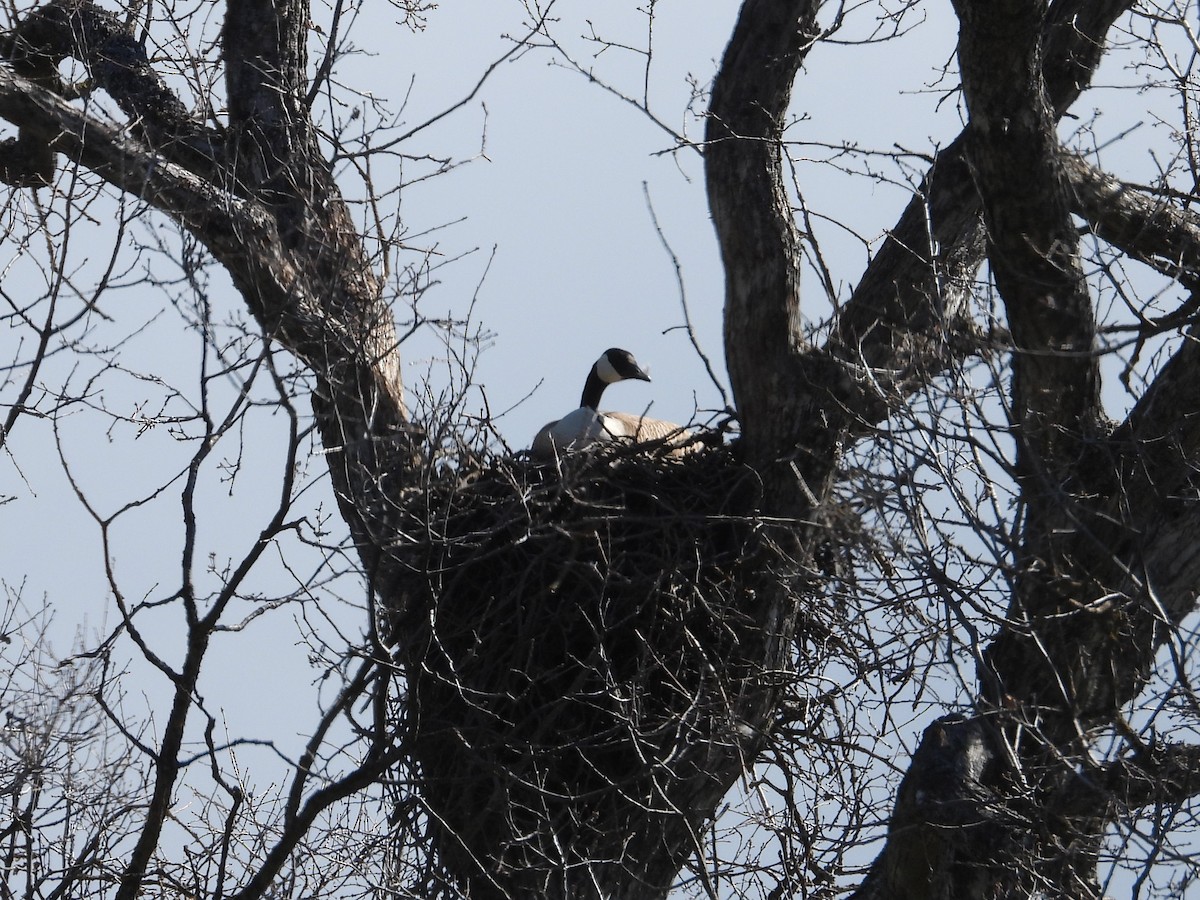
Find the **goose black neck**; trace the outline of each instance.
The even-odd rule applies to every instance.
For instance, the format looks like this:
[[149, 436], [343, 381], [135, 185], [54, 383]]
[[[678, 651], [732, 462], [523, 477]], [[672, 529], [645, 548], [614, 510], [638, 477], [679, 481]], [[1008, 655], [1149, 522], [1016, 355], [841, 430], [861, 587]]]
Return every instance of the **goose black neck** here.
[[607, 385], [600, 377], [593, 366], [585, 383], [580, 405], [597, 411], [603, 393]]

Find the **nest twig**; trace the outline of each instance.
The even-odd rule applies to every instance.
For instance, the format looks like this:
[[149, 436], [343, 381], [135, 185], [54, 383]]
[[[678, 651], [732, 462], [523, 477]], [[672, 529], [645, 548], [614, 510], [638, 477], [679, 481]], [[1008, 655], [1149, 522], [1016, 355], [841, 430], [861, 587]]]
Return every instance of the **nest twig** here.
[[764, 523], [754, 515], [761, 502], [756, 475], [725, 451], [710, 451], [675, 460], [619, 448], [572, 456], [556, 467], [503, 458], [470, 471], [446, 470], [394, 498], [399, 515], [392, 555], [394, 573], [382, 612], [410, 684], [407, 729], [438, 851], [451, 871], [474, 871], [501, 896], [516, 890], [578, 896], [566, 872], [606, 865], [629, 865], [630, 835], [642, 835], [653, 848], [691, 782], [712, 782], [715, 757], [739, 772], [757, 739], [752, 720], [779, 673], [778, 635], [764, 634], [762, 604], [793, 591], [798, 561], [780, 557]]

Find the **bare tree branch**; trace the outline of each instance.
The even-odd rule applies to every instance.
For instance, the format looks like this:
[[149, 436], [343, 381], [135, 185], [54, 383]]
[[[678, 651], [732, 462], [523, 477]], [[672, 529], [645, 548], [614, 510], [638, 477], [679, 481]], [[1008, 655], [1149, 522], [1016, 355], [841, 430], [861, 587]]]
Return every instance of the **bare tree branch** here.
[[[262, 331], [225, 357], [206, 313], [187, 321], [202, 334], [201, 399], [187, 414], [190, 462], [169, 477], [182, 505], [180, 585], [152, 595], [124, 591], [112, 543], [137, 499], [111, 515], [71, 481], [101, 530], [108, 584], [123, 617], [92, 657], [130, 647], [169, 687], [168, 711], [154, 737], [126, 723], [119, 704], [97, 692], [103, 723], [144, 765], [116, 866], [103, 827], [74, 846], [56, 897], [88, 877], [123, 899], [150, 891], [241, 897], [339, 895], [344, 866], [375, 866], [364, 888], [397, 896], [665, 897], [670, 892], [779, 896], [847, 888], [863, 841], [880, 835], [880, 784], [903, 767], [874, 745], [931, 718], [898, 791], [884, 845], [857, 898], [1099, 897], [1105, 835], [1141, 806], [1185, 804], [1197, 795], [1197, 748], [1143, 739], [1164, 720], [1196, 721], [1186, 620], [1200, 591], [1199, 352], [1195, 328], [1137, 372], [1146, 386], [1123, 424], [1111, 430], [1098, 400], [1102, 353], [1138, 355], [1099, 344], [1095, 319], [1148, 340], [1191, 320], [1194, 296], [1157, 321], [1084, 272], [1111, 252], [1080, 240], [1070, 216], [1083, 216], [1098, 239], [1196, 291], [1200, 229], [1184, 195], [1125, 185], [1058, 147], [1059, 121], [1091, 81], [1115, 21], [1134, 4], [1107, 0], [960, 2], [959, 61], [970, 124], [933, 158], [916, 194], [814, 347], [802, 333], [800, 272], [807, 247], [784, 179], [789, 109], [802, 64], [865, 21], [872, 42], [899, 35], [925, 8], [916, 2], [836, 7], [805, 0], [746, 0], [713, 88], [704, 149], [708, 192], [727, 278], [725, 337], [742, 435], [738, 443], [668, 462], [627, 447], [546, 467], [479, 448], [465, 436], [460, 398], [431, 405], [430, 435], [409, 420], [391, 299], [370, 253], [390, 253], [373, 153], [396, 154], [419, 128], [348, 154], [336, 121], [333, 157], [358, 161], [378, 231], [364, 239], [334, 179], [315, 95], [340, 104], [340, 29], [311, 80], [306, 49], [323, 41], [307, 0], [229, 0], [219, 36], [208, 26], [192, 89], [205, 110], [214, 73], [224, 71], [227, 123], [194, 118], [155, 63], [128, 23], [178, 28], [157, 4], [131, 7], [126, 24], [88, 0], [50, 0], [23, 14], [0, 42], [0, 115], [20, 130], [0, 151], [2, 177], [60, 198], [56, 153], [182, 225], [180, 267], [191, 280], [199, 242], [230, 275]], [[201, 694], [211, 644], [277, 605], [325, 616], [310, 577], [283, 600], [245, 595], [278, 535], [304, 528], [325, 566], [368, 586], [361, 621], [308, 648], [334, 696], [321, 693], [298, 760], [273, 743], [214, 739], [217, 707]], [[255, 374], [269, 371], [288, 433], [277, 493], [243, 552], [203, 570], [200, 477], [217, 463], [217, 443], [247, 420]], [[315, 426], [360, 566], [288, 512], [306, 448], [294, 396], [314, 384]], [[741, 778], [746, 796], [767, 800], [753, 827], [778, 843], [743, 865], [746, 885], [725, 882], [722, 802]], [[187, 839], [191, 882], [166, 858], [176, 790], [207, 762], [212, 796]], [[42, 801], [28, 765], [0, 838], [0, 869], [16, 873], [35, 847], [29, 822]], [[20, 404], [35, 390], [59, 294], [27, 309], [0, 293], [40, 346], [11, 367]], [[240, 779], [234, 750], [268, 746], [290, 768], [269, 815]], [[311, 845], [341, 846], [338, 819], [366, 809], [347, 798], [371, 789], [392, 815], [367, 826], [352, 864], [308, 852]], [[124, 129], [77, 103], [57, 72], [69, 58], [115, 100]], [[649, 4], [643, 42], [597, 41], [599, 49], [639, 53], [640, 110], [647, 110], [661, 10]], [[1005, 308], [1011, 344], [980, 337], [992, 293], [977, 277], [985, 260]], [[573, 60], [548, 4], [527, 8], [546, 50]], [[174, 656], [154, 639], [157, 612], [176, 613], [184, 648]], [[209, 408], [214, 377], [242, 379], [224, 417]], [[1194, 98], [1185, 66], [1177, 79], [1187, 137]], [[194, 754], [184, 745], [200, 714], [205, 737]], [[1185, 13], [1163, 9], [1145, 21], [1154, 29]], [[1200, 153], [1187, 146], [1180, 156], [1200, 178]], [[1152, 710], [1138, 694], [1162, 682]]]
[[1164, 274], [1193, 284], [1200, 273], [1200, 217], [1187, 209], [1171, 205], [1165, 197], [1156, 197], [1144, 189], [1126, 183], [1098, 169], [1079, 156], [1064, 153], [1061, 158], [1064, 173], [1071, 183], [1073, 211], [1088, 221], [1098, 236]]
[[1055, 802], [1055, 813], [1067, 816], [1093, 816], [1101, 809], [1137, 810], [1153, 804], [1177, 806], [1196, 796], [1200, 789], [1200, 747], [1186, 744], [1157, 743], [1143, 746], [1130, 755], [1092, 770], [1082, 772], [1074, 784]]
[[69, 89], [61, 83], [56, 67], [66, 58], [71, 57], [86, 63], [95, 86], [103, 88], [129, 117], [130, 131], [155, 154], [207, 179], [214, 177], [221, 139], [214, 131], [201, 127], [148, 61], [145, 49], [117, 16], [94, 5], [90, 0], [51, 0], [20, 20], [16, 29], [0, 39], [0, 54], [11, 62], [15, 72], [60, 95]]
[[[875, 379], [857, 379], [847, 375], [829, 383], [830, 398], [822, 404], [827, 412], [837, 410], [852, 433], [865, 433], [887, 414], [894, 396], [889, 387], [923, 383], [963, 350], [955, 345], [954, 335], [964, 324], [971, 283], [984, 259], [985, 247], [979, 195], [965, 159], [965, 133], [939, 152], [924, 182], [863, 274], [836, 321], [833, 337], [826, 350], [835, 359], [844, 360], [841, 370], [861, 364], [877, 375]], [[1129, 0], [1062, 0], [1051, 5], [1043, 26], [1042, 74], [1048, 101], [1058, 117], [1067, 110], [1090, 81], [1103, 51], [1106, 35], [1113, 22], [1134, 4]], [[807, 368], [818, 372], [826, 365], [814, 352]], [[809, 376], [799, 384], [801, 390], [827, 383]]]
[[709, 198], [726, 271], [725, 342], [732, 386], [752, 460], [758, 465], [784, 458], [792, 425], [805, 411], [781, 405], [794, 393], [787, 388], [795, 356], [801, 345], [799, 269], [800, 241], [783, 184], [779, 149], [794, 77], [816, 36], [817, 3], [806, 0], [751, 0], [744, 4], [713, 89], [706, 134], [706, 173]]

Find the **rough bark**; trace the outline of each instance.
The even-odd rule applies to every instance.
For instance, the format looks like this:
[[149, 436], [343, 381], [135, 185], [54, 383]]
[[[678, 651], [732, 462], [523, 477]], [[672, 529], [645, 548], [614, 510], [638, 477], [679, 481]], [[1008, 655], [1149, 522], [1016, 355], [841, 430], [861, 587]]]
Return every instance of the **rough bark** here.
[[[391, 443], [406, 424], [393, 319], [324, 161], [300, 100], [306, 81], [303, 32], [310, 20], [307, 3], [229, 3], [226, 20], [230, 142], [192, 120], [147, 62], [144, 51], [119, 19], [84, 0], [54, 0], [30, 12], [0, 44], [13, 69], [0, 68], [0, 115], [21, 129], [1, 167], [8, 180], [35, 186], [49, 180], [53, 154], [61, 153], [183, 224], [224, 265], [269, 339], [280, 343], [306, 363], [318, 378], [314, 403], [339, 503], [369, 573], [378, 566], [381, 524], [364, 498], [395, 455], [376, 451], [376, 438]], [[180, 769], [179, 746], [217, 612], [191, 618], [186, 659], [174, 680], [175, 700], [155, 762], [155, 783], [146, 824], [129, 858], [118, 897], [134, 897], [140, 892]], [[88, 118], [70, 105], [55, 68], [67, 55], [85, 63], [94, 83], [114, 98], [133, 124], [127, 135]], [[268, 884], [274, 871], [259, 872]]]
[[[1015, 346], [1013, 401], [1026, 510], [1018, 559], [1027, 571], [1014, 598], [1013, 625], [1002, 632], [981, 674], [981, 698], [996, 714], [931, 726], [897, 800], [890, 841], [858, 896], [992, 896], [997, 891], [1039, 889], [1086, 897], [1094, 890], [1094, 853], [1107, 820], [1104, 804], [1039, 831], [1031, 823], [1077, 783], [1065, 767], [1047, 761], [1077, 754], [1081, 727], [1108, 720], [1140, 688], [1151, 660], [1173, 623], [1195, 607], [1195, 554], [1186, 537], [1196, 514], [1186, 496], [1193, 431], [1167, 413], [1194, 392], [1194, 341], [1186, 343], [1127, 422], [1110, 436], [1098, 410], [1094, 315], [1080, 269], [1071, 211], [1089, 219], [1098, 233], [1173, 274], [1189, 274], [1196, 247], [1189, 220], [1059, 154], [1054, 124], [1090, 81], [1110, 25], [1130, 3], [964, 4], [960, 55], [971, 118], [969, 130], [945, 150], [834, 324], [833, 338], [824, 349], [799, 347], [796, 237], [781, 211], [784, 188], [776, 184], [779, 131], [761, 127], [780, 106], [778, 84], [766, 80], [760, 97], [714, 91], [707, 155], [708, 182], [727, 271], [727, 322], [727, 348], [750, 457], [763, 467], [780, 460], [794, 463], [801, 489], [791, 495], [819, 502], [840, 446], [871, 430], [914, 384], [926, 383], [965, 352], [953, 338], [966, 331], [967, 286], [987, 253], [1010, 320]], [[1029, 758], [1016, 760], [1008, 749], [1016, 730], [1035, 724], [1008, 708], [1046, 708], [1059, 712], [1038, 718]], [[1012, 801], [1013, 775], [1038, 783], [1038, 802], [1023, 806]], [[1192, 789], [1190, 753], [1183, 749], [1180, 782]], [[739, 120], [726, 108], [732, 97], [755, 113]], [[767, 20], [784, 6], [745, 5]], [[767, 73], [786, 69], [766, 45]], [[722, 76], [743, 58], [730, 46]]]
[[[706, 134], [706, 173], [709, 201], [726, 271], [725, 344], [732, 388], [742, 422], [748, 461], [762, 472], [789, 466], [796, 454], [795, 423], [811, 417], [817, 411], [796, 405], [793, 385], [797, 355], [802, 348], [799, 275], [800, 241], [783, 181], [782, 164], [779, 152], [795, 75], [817, 35], [815, 20], [820, 4], [803, 0], [750, 0], [744, 4], [713, 89]], [[795, 480], [785, 475], [771, 481], [779, 510], [796, 514], [815, 499], [788, 489]]]
[[[782, 126], [783, 72], [797, 70], [815, 35], [810, 4], [745, 3], [740, 21], [762, 22], [760, 31], [745, 28], [734, 35], [714, 91], [707, 134], [706, 177], [726, 273], [726, 340], [735, 399], [753, 450], [764, 460], [793, 460], [812, 497], [819, 497], [833, 475], [839, 448], [871, 432], [908, 393], [944, 372], [975, 343], [966, 308], [971, 282], [986, 256], [980, 199], [967, 164], [964, 134], [942, 149], [918, 191], [863, 274], [833, 325], [833, 335], [824, 347], [801, 347], [798, 238], [789, 210], [771, 128]], [[1066, 0], [1051, 5], [1043, 24], [1045, 94], [1055, 116], [1061, 116], [1087, 86], [1101, 58], [1108, 28], [1132, 3], [1128, 0]], [[761, 75], [745, 67], [765, 53]], [[786, 48], [796, 57], [789, 62], [774, 55]], [[781, 24], [786, 14], [798, 29]]]
[[[858, 897], [982, 896], [1035, 890], [1072, 898], [1098, 896], [1094, 865], [1103, 833], [1121, 800], [1135, 806], [1145, 783], [1120, 764], [1106, 769], [1105, 795], [1067, 809], [1062, 799], [1086, 793], [1075, 769], [1092, 727], [1114, 722], [1118, 709], [1141, 689], [1157, 650], [1183, 616], [1195, 608], [1195, 551], [1185, 533], [1194, 527], [1195, 505], [1183, 489], [1190, 481], [1191, 428], [1165, 413], [1164, 402], [1178, 415], [1195, 371], [1193, 341], [1186, 342], [1124, 424], [1111, 435], [1098, 411], [1093, 314], [1079, 268], [1070, 210], [1089, 219], [1097, 233], [1172, 274], [1186, 275], [1196, 250], [1187, 216], [1169, 212], [1058, 152], [1051, 80], [1063, 67], [1055, 65], [1041, 3], [958, 4], [962, 28], [959, 52], [971, 120], [967, 136], [973, 176], [984, 207], [991, 267], [1007, 313], [1015, 344], [1012, 423], [1018, 439], [1024, 509], [1011, 620], [989, 649], [979, 689], [996, 714], [964, 723], [939, 723], [927, 731], [908, 778], [919, 779], [923, 768], [959, 767], [972, 756], [944, 741], [946, 731], [988, 725], [980, 775], [945, 801], [900, 791], [890, 840]], [[1165, 755], [1179, 762], [1180, 776], [1164, 779], [1195, 795], [1194, 749], [1180, 748]], [[976, 824], [957, 837], [941, 829], [945, 816], [966, 804]], [[915, 844], [924, 854], [912, 865]], [[1167, 752], [1149, 747], [1146, 758]]]
[[[984, 208], [991, 270], [1004, 305], [1014, 346], [1011, 423], [1018, 442], [1017, 473], [1026, 507], [1022, 544], [1017, 556], [1018, 580], [1010, 616], [1014, 624], [1040, 618], [1061, 621], [1073, 597], [1073, 587], [1060, 584], [1074, 575], [1059, 546], [1077, 516], [1066, 489], [1098, 427], [1098, 356], [1095, 352], [1095, 316], [1078, 257], [1078, 238], [1069, 214], [1067, 183], [1060, 165], [1055, 124], [1042, 79], [1042, 3], [1034, 0], [983, 5], [956, 3], [961, 25], [958, 53], [969, 115], [968, 153]], [[991, 657], [998, 685], [1021, 701], [1058, 706], [1066, 719], [1053, 726], [1051, 741], [1065, 741], [1081, 708], [1097, 705], [1079, 696], [1088, 680], [1084, 673], [1071, 674], [1052, 649], [1036, 669], [1000, 665], [1003, 653]], [[1069, 620], [1051, 647], [1068, 646], [1077, 623]], [[1067, 696], [1057, 695], [1065, 679]]]
[[[303, 102], [308, 84], [303, 47], [309, 20], [307, 3], [229, 2], [223, 31], [229, 123], [220, 136], [179, 117], [178, 103], [162, 102], [163, 85], [119, 24], [85, 0], [54, 0], [23, 21], [8, 49], [41, 84], [0, 69], [0, 112], [21, 129], [22, 143], [69, 156], [182, 223], [224, 264], [268, 337], [286, 347], [310, 367], [316, 378], [314, 407], [338, 499], [369, 578], [399, 598], [406, 589], [381, 571], [395, 513], [380, 502], [383, 484], [417, 477], [404, 408], [392, 318], [320, 152]], [[721, 709], [722, 739], [667, 751], [672, 768], [648, 806], [629, 799], [635, 818], [594, 848], [600, 856], [550, 882], [537, 872], [501, 874], [486, 860], [465, 863], [456, 875], [479, 897], [541, 882], [569, 897], [663, 895], [730, 785], [744, 769], [774, 709], [770, 688], [747, 689]], [[126, 138], [73, 110], [49, 73], [66, 54], [84, 61], [99, 86], [120, 97], [119, 106], [144, 125]], [[123, 896], [138, 893], [160, 835], [164, 812], [179, 772], [177, 746], [169, 742], [159, 749], [151, 823], [143, 830], [125, 870]], [[283, 839], [244, 888], [248, 897], [265, 891], [286, 860], [289, 845], [320, 804], [292, 804]], [[182, 736], [207, 643], [203, 627], [198, 627], [176, 690], [176, 704], [164, 730]], [[775, 591], [759, 614], [772, 621], [756, 659], [785, 661], [794, 608]], [[375, 754], [343, 782], [312, 795], [314, 802], [360, 785], [386, 758]], [[778, 81], [785, 94], [794, 69]], [[416, 722], [414, 740], [429, 739]], [[763, 573], [764, 584], [774, 582], [779, 572]], [[16, 172], [29, 181], [38, 173]]]
[[[907, 395], [971, 353], [970, 285], [986, 256], [1006, 309], [1014, 343], [1012, 415], [1025, 502], [1012, 611], [980, 674], [979, 715], [942, 719], [929, 728], [898, 794], [887, 845], [856, 896], [981, 898], [1019, 892], [1091, 897], [1096, 845], [1119, 796], [1129, 806], [1191, 796], [1200, 788], [1196, 748], [1145, 746], [1116, 763], [1080, 775], [1088, 728], [1114, 724], [1118, 708], [1141, 688], [1156, 650], [1195, 604], [1200, 562], [1193, 538], [1200, 521], [1192, 468], [1200, 443], [1194, 397], [1200, 396], [1200, 351], [1192, 334], [1123, 424], [1110, 430], [1098, 412], [1093, 310], [1081, 277], [1071, 212], [1088, 220], [1097, 234], [1174, 276], [1192, 279], [1200, 265], [1200, 223], [1060, 153], [1054, 127], [1091, 79], [1111, 24], [1132, 2], [960, 2], [960, 60], [971, 124], [937, 159], [820, 347], [804, 346], [800, 329], [800, 242], [784, 186], [780, 147], [797, 72], [818, 36], [816, 0], [746, 0], [714, 86], [705, 148], [707, 184], [726, 274], [726, 346], [746, 457], [765, 485], [760, 511], [773, 518], [773, 541], [798, 568], [806, 562], [808, 531], [796, 523], [827, 501], [842, 448], [868, 435]], [[339, 503], [369, 577], [381, 584], [391, 523], [376, 502], [380, 484], [412, 467], [394, 324], [318, 145], [307, 111], [306, 2], [229, 1], [223, 34], [229, 122], [220, 133], [190, 119], [118, 20], [85, 0], [54, 0], [33, 11], [0, 46], [13, 68], [0, 68], [0, 115], [19, 128], [19, 137], [0, 148], [0, 175], [13, 184], [47, 184], [57, 152], [90, 169], [186, 226], [227, 269], [267, 335], [305, 361], [317, 379], [314, 407]], [[623, 864], [581, 869], [554, 889], [563, 896], [662, 896], [730, 786], [753, 758], [777, 711], [775, 689], [762, 683], [731, 702], [737, 735], [680, 753], [653, 809], [614, 841], [633, 841]], [[761, 672], [785, 672], [805, 583], [793, 572], [767, 571], [747, 608], [762, 639], [752, 647]], [[87, 118], [69, 104], [55, 68], [66, 55], [81, 59], [134, 125], [129, 137]], [[205, 648], [201, 631], [178, 678], [173, 722], [186, 717]], [[139, 890], [159, 833], [145, 831], [128, 865], [123, 897]], [[165, 805], [178, 773], [177, 746], [163, 746], [153, 804]], [[479, 897], [504, 892], [483, 866], [463, 878]], [[287, 855], [280, 850], [251, 884], [264, 892]], [[367, 766], [341, 787], [353, 790], [377, 770]]]

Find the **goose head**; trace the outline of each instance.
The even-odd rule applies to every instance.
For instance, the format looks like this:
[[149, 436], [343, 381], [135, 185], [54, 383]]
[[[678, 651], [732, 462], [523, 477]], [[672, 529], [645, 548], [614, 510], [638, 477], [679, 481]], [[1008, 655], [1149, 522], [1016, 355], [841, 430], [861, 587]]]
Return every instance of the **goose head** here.
[[581, 398], [580, 407], [597, 410], [601, 398], [606, 387], [611, 384], [630, 379], [650, 381], [650, 376], [644, 371], [630, 352], [619, 348], [610, 348], [600, 355], [592, 367], [587, 378]]

